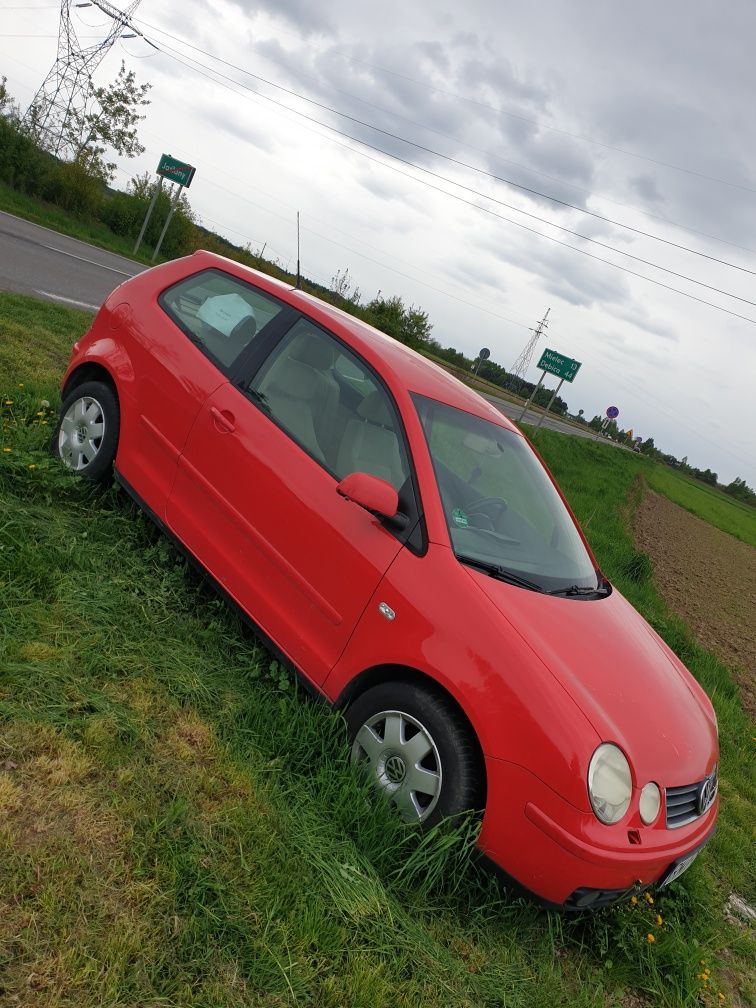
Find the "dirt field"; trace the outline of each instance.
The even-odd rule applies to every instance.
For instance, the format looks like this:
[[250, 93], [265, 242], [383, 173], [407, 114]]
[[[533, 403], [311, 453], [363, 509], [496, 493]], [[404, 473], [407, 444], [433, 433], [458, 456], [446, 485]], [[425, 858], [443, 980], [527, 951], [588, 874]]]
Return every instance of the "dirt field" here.
[[684, 619], [699, 642], [736, 671], [744, 706], [756, 717], [756, 550], [689, 513], [666, 498], [646, 489], [635, 517], [635, 535], [638, 548], [649, 554], [654, 566], [655, 582], [668, 605]]

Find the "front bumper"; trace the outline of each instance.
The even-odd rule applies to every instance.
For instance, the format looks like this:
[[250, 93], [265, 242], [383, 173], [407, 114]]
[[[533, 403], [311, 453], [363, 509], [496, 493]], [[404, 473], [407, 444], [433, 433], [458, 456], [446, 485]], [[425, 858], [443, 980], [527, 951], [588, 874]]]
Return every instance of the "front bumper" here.
[[484, 854], [506, 877], [547, 904], [571, 911], [606, 905], [658, 882], [673, 864], [702, 847], [713, 833], [718, 810], [718, 798], [705, 814], [686, 826], [672, 830], [665, 828], [663, 808], [657, 823], [650, 827], [644, 826], [637, 815], [637, 797], [624, 821], [612, 826], [602, 825], [590, 811], [580, 810], [569, 804], [529, 771], [513, 763], [486, 757], [488, 792], [486, 812], [478, 844]]

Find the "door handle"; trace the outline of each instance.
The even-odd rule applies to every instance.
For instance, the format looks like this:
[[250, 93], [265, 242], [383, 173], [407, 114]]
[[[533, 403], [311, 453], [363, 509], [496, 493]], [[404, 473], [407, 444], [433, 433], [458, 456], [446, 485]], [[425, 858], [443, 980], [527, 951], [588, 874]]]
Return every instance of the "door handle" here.
[[216, 428], [223, 432], [235, 432], [234, 415], [228, 412], [222, 412], [215, 407], [211, 405], [210, 412]]

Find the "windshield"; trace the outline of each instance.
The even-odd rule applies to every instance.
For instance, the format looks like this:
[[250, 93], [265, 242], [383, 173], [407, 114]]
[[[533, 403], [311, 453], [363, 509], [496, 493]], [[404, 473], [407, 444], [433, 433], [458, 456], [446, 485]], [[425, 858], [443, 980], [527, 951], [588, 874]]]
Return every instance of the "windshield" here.
[[459, 558], [495, 574], [498, 567], [545, 591], [575, 588], [598, 589], [597, 574], [574, 523], [545, 470], [524, 439], [514, 432], [455, 408], [415, 395], [414, 399], [429, 446], [453, 549]]

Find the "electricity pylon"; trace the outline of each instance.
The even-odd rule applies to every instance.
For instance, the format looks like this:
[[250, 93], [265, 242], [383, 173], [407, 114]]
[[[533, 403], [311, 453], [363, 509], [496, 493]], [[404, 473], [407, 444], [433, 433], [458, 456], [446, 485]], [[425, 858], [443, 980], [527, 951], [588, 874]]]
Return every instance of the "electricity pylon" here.
[[527, 370], [531, 362], [535, 348], [539, 338], [545, 331], [548, 325], [549, 308], [542, 319], [535, 328], [530, 330], [533, 333], [528, 342], [510, 369], [510, 375], [520, 378], [524, 378]]
[[[76, 141], [68, 127], [72, 111], [84, 111], [91, 96], [93, 73], [125, 29], [140, 34], [130, 23], [130, 18], [141, 0], [134, 0], [122, 11], [105, 0], [73, 3], [69, 0], [62, 0], [58, 42], [57, 58], [23, 117], [23, 125], [39, 144], [61, 159], [71, 159], [76, 153]], [[78, 39], [72, 20], [72, 7], [85, 7], [96, 6], [111, 18], [111, 25], [102, 41], [83, 48]]]

